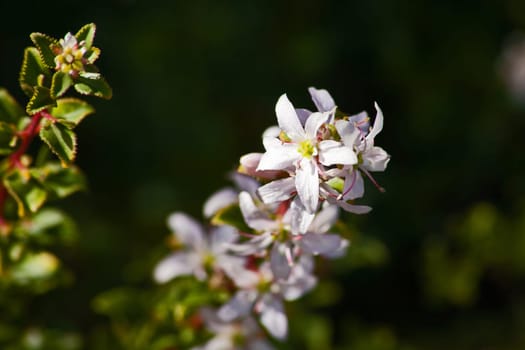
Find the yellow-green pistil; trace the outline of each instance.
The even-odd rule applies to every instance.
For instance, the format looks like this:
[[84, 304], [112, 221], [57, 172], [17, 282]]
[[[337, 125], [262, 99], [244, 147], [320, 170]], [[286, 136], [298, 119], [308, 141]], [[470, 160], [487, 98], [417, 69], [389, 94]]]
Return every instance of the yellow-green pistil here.
[[305, 140], [301, 142], [300, 141], [298, 149], [297, 150], [302, 156], [309, 159], [314, 155], [315, 149], [314, 145], [312, 144], [310, 140]]

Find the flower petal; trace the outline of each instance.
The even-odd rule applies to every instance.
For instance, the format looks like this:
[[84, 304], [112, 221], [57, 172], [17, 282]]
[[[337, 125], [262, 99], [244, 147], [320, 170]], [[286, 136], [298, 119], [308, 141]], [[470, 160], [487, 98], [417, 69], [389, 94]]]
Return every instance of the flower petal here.
[[319, 161], [324, 165], [328, 166], [338, 164], [346, 165], [350, 165], [357, 164], [358, 160], [357, 156], [351, 147], [344, 146], [339, 142], [332, 140], [325, 140], [319, 143]]
[[364, 193], [364, 183], [363, 178], [360, 171], [354, 169], [346, 175], [344, 184], [343, 193], [343, 199], [345, 201], [363, 197]]
[[287, 279], [291, 271], [291, 267], [286, 254], [290, 252], [290, 247], [286, 244], [276, 242], [273, 246], [270, 255], [270, 264], [273, 274], [276, 279]]
[[318, 129], [327, 121], [329, 116], [330, 116], [329, 113], [324, 113], [314, 112], [316, 113], [312, 113], [306, 121], [305, 126], [305, 132], [308, 138], [311, 139], [316, 139]]
[[315, 216], [315, 213], [309, 213], [305, 208], [303, 204], [297, 196], [292, 202], [289, 210], [291, 213], [291, 230], [293, 235], [301, 234], [305, 233], [308, 229], [311, 223]]
[[390, 157], [387, 152], [380, 147], [375, 146], [365, 150], [362, 155], [363, 161], [362, 166], [366, 169], [370, 171], [383, 171], [385, 170], [390, 159]]
[[183, 244], [191, 247], [197, 250], [203, 250], [206, 244], [204, 238], [205, 234], [201, 225], [195, 220], [189, 216], [185, 214], [180, 212], [172, 213], [168, 218], [168, 224], [169, 228], [173, 231], [175, 235]]
[[260, 279], [257, 273], [247, 269], [244, 267], [246, 259], [242, 257], [226, 255], [224, 254], [217, 257], [217, 264], [226, 274], [234, 283], [236, 286], [243, 289], [255, 287]]
[[283, 143], [277, 139], [269, 137], [263, 139], [266, 151], [261, 158], [259, 164], [256, 169], [256, 171], [267, 170], [284, 170], [287, 168], [292, 166], [295, 161], [301, 158], [300, 154], [297, 150], [297, 145], [290, 143]]
[[308, 229], [309, 232], [322, 233], [327, 232], [336, 222], [339, 216], [339, 210], [338, 206], [334, 205], [325, 205], [321, 211], [317, 214], [310, 225]]
[[304, 251], [308, 254], [319, 255], [323, 255], [333, 253], [340, 247], [342, 238], [336, 234], [331, 234], [325, 233], [321, 234], [317, 233], [307, 233], [302, 235], [299, 243]]
[[217, 211], [230, 205], [237, 202], [238, 198], [237, 192], [232, 188], [225, 188], [216, 192], [208, 198], [204, 205], [203, 209], [203, 213], [206, 218], [212, 217]]
[[377, 112], [375, 117], [374, 124], [368, 135], [366, 137], [367, 141], [369, 141], [373, 142], [374, 139], [381, 130], [382, 132], [383, 124], [383, 114], [377, 103], [375, 103], [375, 107]]
[[304, 127], [308, 118], [312, 113], [310, 110], [306, 109], [298, 108], [300, 109], [295, 109], [297, 115], [300, 121], [302, 126]]
[[253, 303], [257, 296], [257, 292], [254, 290], [240, 290], [224, 305], [218, 310], [217, 316], [224, 321], [229, 322], [239, 317], [245, 316], [249, 314]]
[[305, 133], [303, 128], [292, 104], [284, 93], [279, 99], [276, 105], [275, 109], [279, 126], [287, 135], [291, 139], [295, 141], [299, 140], [300, 141], [305, 138]]
[[244, 219], [247, 225], [251, 228], [261, 231], [266, 231], [275, 229], [277, 227], [277, 223], [269, 218], [268, 215], [256, 206], [251, 195], [246, 192], [241, 192], [239, 195], [239, 205]]
[[210, 236], [210, 249], [213, 253], [218, 254], [226, 251], [229, 244], [236, 242], [239, 238], [239, 234], [236, 228], [229, 226], [225, 225], [216, 227], [211, 231]]
[[291, 177], [286, 178], [273, 181], [265, 185], [260, 187], [257, 191], [261, 199], [265, 203], [271, 203], [280, 202], [289, 199], [295, 191], [295, 180]]
[[317, 168], [314, 160], [303, 158], [300, 162], [300, 167], [296, 171], [295, 183], [297, 192], [306, 210], [310, 213], [314, 213], [317, 209], [319, 197], [319, 181]]
[[335, 103], [332, 97], [327, 90], [323, 89], [317, 89], [313, 87], [309, 87], [308, 90], [314, 103], [318, 109], [319, 112], [326, 112], [330, 111], [336, 107]]
[[282, 301], [272, 295], [266, 294], [262, 301], [261, 310], [261, 323], [268, 331], [272, 336], [278, 339], [282, 340], [286, 338], [288, 331], [288, 322], [286, 314], [284, 312], [284, 307]]
[[181, 252], [177, 252], [170, 255], [165, 258], [158, 263], [155, 268], [153, 273], [155, 281], [158, 283], [163, 283], [167, 282], [176, 277], [184, 275], [188, 275], [193, 274], [194, 269], [197, 267], [197, 261], [195, 254]]
[[335, 123], [336, 128], [340, 136], [342, 141], [346, 146], [351, 147], [358, 144], [358, 140], [360, 139], [362, 132], [357, 128], [350, 122], [345, 120], [337, 120]]

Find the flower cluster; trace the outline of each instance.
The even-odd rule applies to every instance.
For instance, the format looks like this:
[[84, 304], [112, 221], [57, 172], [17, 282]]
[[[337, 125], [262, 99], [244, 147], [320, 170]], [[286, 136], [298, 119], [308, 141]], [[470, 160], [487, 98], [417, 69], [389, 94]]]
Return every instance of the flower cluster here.
[[[226, 303], [214, 311], [206, 308], [201, 313], [209, 330], [217, 334], [202, 349], [217, 349], [216, 344], [229, 344], [223, 349], [271, 349], [270, 344], [261, 339], [261, 334], [253, 320], [257, 319], [270, 335], [278, 339], [287, 338], [288, 320], [285, 311], [284, 301], [296, 300], [315, 287], [317, 279], [314, 273], [314, 257], [336, 258], [344, 255], [349, 244], [348, 240], [330, 231], [338, 218], [340, 209], [357, 214], [368, 213], [372, 208], [353, 202], [364, 195], [364, 178], [368, 178], [382, 191], [370, 172], [385, 170], [390, 157], [383, 149], [375, 145], [374, 139], [383, 128], [383, 115], [376, 103], [377, 112], [372, 124], [366, 112], [348, 116], [338, 110], [330, 94], [325, 90], [309, 88], [310, 94], [318, 110], [296, 109], [285, 94], [276, 103], [277, 126], [267, 129], [263, 135], [264, 153], [251, 153], [241, 157], [238, 171], [232, 176], [237, 187], [223, 189], [211, 196], [204, 206], [204, 215], [211, 219], [212, 227], [207, 235], [202, 226], [184, 214], [176, 213], [169, 217], [169, 225], [184, 248], [163, 259], [156, 267], [154, 277], [160, 284], [182, 275], [193, 275], [200, 280], [213, 280], [216, 274], [229, 277], [231, 297]], [[236, 211], [241, 213], [242, 221], [231, 219]]]

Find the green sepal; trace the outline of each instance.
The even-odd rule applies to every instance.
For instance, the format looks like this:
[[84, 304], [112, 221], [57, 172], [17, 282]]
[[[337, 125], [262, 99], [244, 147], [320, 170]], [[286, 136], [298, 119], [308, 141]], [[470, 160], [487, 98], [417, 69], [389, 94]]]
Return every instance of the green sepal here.
[[213, 216], [211, 220], [211, 224], [219, 226], [222, 225], [229, 225], [235, 227], [240, 230], [246, 232], [250, 232], [253, 230], [248, 227], [244, 220], [243, 216], [238, 204], [234, 204], [220, 210]]
[[53, 153], [57, 155], [61, 161], [63, 166], [65, 167], [72, 163], [76, 155], [76, 136], [74, 132], [66, 126], [60, 123], [55, 123], [49, 120], [45, 120], [40, 131], [40, 137], [49, 147]]
[[87, 116], [91, 114], [95, 111], [93, 107], [86, 102], [82, 100], [74, 98], [65, 98], [57, 100], [57, 106], [51, 110], [51, 113], [58, 121], [72, 129], [77, 125]]
[[37, 48], [40, 54], [40, 56], [44, 64], [50, 69], [54, 69], [55, 65], [55, 54], [53, 51], [53, 47], [60, 45], [57, 40], [44, 34], [36, 32], [31, 34], [30, 37], [33, 42]]
[[11, 123], [17, 123], [21, 117], [27, 115], [22, 108], [12, 96], [8, 93], [6, 89], [0, 87], [0, 121]]
[[27, 211], [36, 212], [44, 203], [47, 198], [47, 193], [40, 185], [40, 184], [31, 177], [29, 172], [25, 169], [15, 169], [4, 178], [3, 182], [6, 189], [16, 202], [18, 209], [18, 214], [21, 218], [26, 215]]
[[6, 155], [12, 153], [17, 140], [17, 135], [16, 137], [17, 130], [15, 125], [1, 121], [0, 122], [0, 155]]
[[95, 35], [96, 30], [96, 26], [93, 22], [89, 24], [85, 25], [74, 35], [79, 43], [83, 41], [84, 41], [84, 46], [88, 51], [92, 46]]
[[96, 73], [91, 73], [81, 72], [79, 77], [76, 80], [75, 89], [81, 94], [88, 95], [92, 95], [103, 98], [108, 99], [112, 98], [112, 89], [106, 81], [100, 74]]
[[34, 94], [29, 102], [26, 107], [26, 110], [28, 114], [32, 115], [45, 109], [55, 107], [57, 102], [52, 98], [50, 90], [47, 88], [39, 86], [36, 86], [34, 90]]
[[50, 77], [50, 72], [48, 68], [43, 63], [39, 52], [36, 48], [32, 47], [27, 47], [24, 52], [24, 57], [19, 77], [19, 82], [22, 89], [27, 96], [32, 96], [34, 92], [34, 87], [43, 85], [46, 79]]
[[73, 85], [73, 81], [72, 77], [68, 74], [60, 71], [56, 71], [53, 76], [51, 87], [51, 96], [54, 100], [61, 96]]
[[50, 195], [59, 198], [64, 198], [76, 192], [81, 191], [86, 189], [86, 181], [85, 177], [78, 167], [73, 165], [66, 168], [62, 167], [58, 162], [49, 162], [42, 167], [32, 168], [30, 170], [31, 175], [47, 190]]

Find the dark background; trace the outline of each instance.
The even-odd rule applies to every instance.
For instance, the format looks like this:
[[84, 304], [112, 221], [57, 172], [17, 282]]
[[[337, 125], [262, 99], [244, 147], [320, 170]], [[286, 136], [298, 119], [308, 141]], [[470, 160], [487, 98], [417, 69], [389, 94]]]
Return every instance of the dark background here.
[[[26, 102], [17, 82], [24, 47], [31, 45], [29, 33], [39, 31], [58, 38], [90, 21], [98, 24], [95, 45], [103, 50], [97, 63], [115, 91], [111, 102], [90, 99], [98, 112], [79, 127], [79, 165], [88, 176], [91, 190], [59, 204], [77, 220], [81, 233], [78, 246], [66, 257], [76, 277], [74, 285], [48, 293], [34, 309], [35, 324], [41, 319], [57, 327], [79, 329], [88, 334], [108, 321], [92, 312], [90, 302], [100, 292], [122, 284], [148, 285], [154, 253], [166, 240], [165, 217], [176, 209], [200, 217], [202, 203], [213, 192], [228, 183], [227, 173], [236, 167], [240, 155], [263, 150], [260, 135], [265, 128], [275, 123], [274, 104], [285, 91], [296, 106], [313, 107], [306, 89], [310, 86], [329, 89], [340, 109], [353, 114], [365, 109], [373, 114], [373, 102], [377, 100], [385, 115], [385, 128], [375, 141], [393, 156], [386, 172], [375, 177], [388, 192], [381, 194], [368, 182], [364, 201], [375, 209], [367, 217], [343, 216], [368, 245], [357, 240], [351, 249], [364, 257], [335, 262], [325, 278], [334, 280], [334, 301], [318, 306], [313, 301], [305, 301], [321, 323], [292, 327], [291, 343], [302, 349], [310, 331], [325, 327], [324, 343], [307, 345], [312, 349], [525, 349], [525, 229], [524, 182], [525, 110], [521, 101], [512, 98], [501, 77], [502, 53], [510, 39], [525, 28], [525, 2], [516, 0], [498, 1], [212, 1], [204, 0], [186, 1], [134, 0], [76, 2], [0, 1], [0, 85], [8, 88], [21, 101]], [[291, 305], [291, 324], [297, 306]]]

